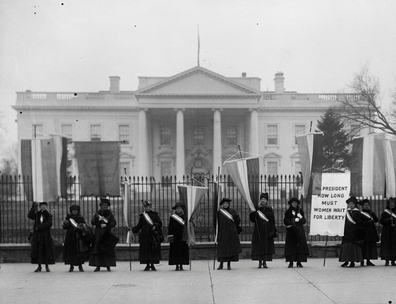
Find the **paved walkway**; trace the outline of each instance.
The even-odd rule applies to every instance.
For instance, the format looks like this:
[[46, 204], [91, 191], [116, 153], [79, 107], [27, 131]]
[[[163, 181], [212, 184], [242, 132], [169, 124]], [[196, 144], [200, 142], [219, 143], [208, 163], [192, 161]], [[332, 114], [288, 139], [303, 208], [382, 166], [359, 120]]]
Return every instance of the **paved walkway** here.
[[192, 262], [192, 271], [177, 272], [165, 262], [157, 266], [157, 272], [143, 272], [143, 265], [133, 261], [131, 272], [129, 262], [118, 262], [111, 272], [104, 271], [93, 273], [93, 267], [85, 266], [85, 272], [68, 273], [68, 267], [60, 263], [51, 266], [51, 272], [34, 273], [35, 265], [25, 263], [11, 264], [1, 264], [0, 275], [0, 303], [27, 303], [31, 304], [40, 303], [60, 304], [65, 303], [101, 304], [118, 303], [161, 303], [166, 304], [175, 303], [192, 304], [196, 303], [213, 304], [256, 303], [283, 304], [287, 303], [322, 304], [333, 303], [386, 304], [390, 301], [396, 304], [396, 267], [385, 267], [383, 261], [375, 261], [376, 267], [341, 268], [337, 259], [332, 258], [325, 261], [327, 266], [323, 267], [323, 259], [311, 259], [301, 268], [288, 269], [284, 259], [278, 259], [268, 263], [269, 269], [258, 269], [256, 261], [244, 260], [232, 264], [232, 270], [213, 270], [213, 261], [201, 260]]

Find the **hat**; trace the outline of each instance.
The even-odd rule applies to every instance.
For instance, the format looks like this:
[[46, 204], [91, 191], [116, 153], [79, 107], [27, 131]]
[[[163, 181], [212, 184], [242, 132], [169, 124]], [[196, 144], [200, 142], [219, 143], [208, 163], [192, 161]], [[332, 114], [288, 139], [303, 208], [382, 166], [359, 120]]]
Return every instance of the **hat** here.
[[357, 202], [360, 203], [358, 204], [362, 206], [366, 203], [370, 204], [370, 201], [368, 199], [364, 199], [364, 200]]
[[75, 210], [80, 211], [80, 206], [79, 206], [75, 204], [73, 206], [72, 204], [69, 208], [70, 211]]
[[220, 205], [224, 204], [225, 202], [229, 202], [228, 203], [232, 201], [231, 199], [227, 198], [223, 198], [220, 203]]
[[142, 200], [142, 202], [144, 207], [151, 206], [152, 206], [152, 203], [150, 201], [146, 200]]
[[299, 201], [296, 197], [292, 197], [288, 202], [289, 206], [290, 204], [291, 206], [292, 202], [297, 202], [298, 206], [300, 203], [300, 199]]
[[269, 200], [269, 196], [268, 193], [261, 193], [260, 196], [260, 201], [262, 198], [266, 198], [264, 199]]
[[102, 206], [102, 204], [106, 203], [107, 204], [110, 206], [111, 204], [109, 199], [105, 198], [101, 198], [101, 201], [99, 205]]
[[40, 201], [39, 206], [44, 205], [42, 204], [48, 205], [48, 203], [46, 202], [41, 202]]
[[351, 202], [353, 202], [355, 205], [358, 204], [358, 201], [356, 197], [352, 196], [346, 200], [346, 203], [349, 204]]
[[182, 208], [186, 206], [180, 202], [178, 202], [171, 208], [174, 210], [178, 207], [182, 207]]
[[392, 201], [396, 202], [396, 198], [394, 197], [390, 197], [387, 202], [388, 205], [391, 201]]

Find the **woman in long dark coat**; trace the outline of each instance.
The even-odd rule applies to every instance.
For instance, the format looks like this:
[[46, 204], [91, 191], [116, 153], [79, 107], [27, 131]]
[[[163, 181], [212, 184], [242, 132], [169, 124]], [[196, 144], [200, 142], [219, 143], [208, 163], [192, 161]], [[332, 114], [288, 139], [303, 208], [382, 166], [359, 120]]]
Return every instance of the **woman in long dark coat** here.
[[380, 224], [383, 226], [381, 236], [381, 243], [380, 254], [381, 260], [385, 260], [385, 266], [388, 266], [390, 260], [392, 266], [396, 266], [396, 217], [396, 210], [395, 206], [396, 202], [396, 198], [388, 198], [386, 209], [382, 212], [380, 220]]
[[[355, 262], [362, 262], [363, 260], [362, 246], [365, 235], [364, 236], [363, 220], [362, 215], [357, 207], [358, 201], [355, 197], [351, 197], [345, 201], [348, 205], [347, 213], [345, 217], [344, 234], [342, 238], [341, 250], [339, 260], [340, 262], [344, 262], [340, 267], [355, 267]], [[348, 265], [349, 261], [350, 262], [349, 266]]]
[[96, 266], [94, 272], [100, 271], [100, 267], [106, 267], [109, 272], [111, 267], [115, 267], [116, 265], [115, 247], [117, 240], [115, 236], [111, 234], [111, 229], [115, 227], [117, 223], [112, 213], [109, 209], [110, 205], [110, 201], [107, 199], [101, 199], [100, 208], [94, 215], [91, 223], [94, 228], [94, 236], [90, 251], [89, 266]]
[[[361, 213], [363, 216], [363, 226], [365, 230], [365, 236], [363, 245], [362, 249], [363, 253], [363, 259], [366, 259], [366, 266], [376, 266], [370, 261], [374, 259], [378, 259], [377, 243], [379, 239], [375, 223], [378, 223], [378, 218], [374, 212], [370, 208], [370, 201], [367, 199], [363, 199], [365, 200], [361, 201], [362, 209]], [[361, 266], [364, 266], [364, 262], [365, 261], [361, 262]]]
[[31, 240], [31, 264], [39, 264], [35, 272], [41, 272], [42, 268], [41, 264], [45, 264], [46, 271], [50, 273], [49, 264], [55, 264], [55, 256], [52, 239], [51, 235], [50, 230], [52, 226], [52, 215], [46, 210], [48, 205], [46, 202], [41, 202], [39, 205], [40, 210], [37, 211], [37, 203], [33, 203], [32, 207], [28, 214], [28, 218], [34, 221], [33, 234]]
[[156, 271], [154, 264], [159, 264], [161, 257], [161, 242], [163, 241], [162, 226], [162, 222], [160, 218], [158, 213], [152, 210], [152, 206], [151, 202], [147, 201], [143, 201], [143, 205], [145, 209], [143, 213], [139, 215], [139, 220], [137, 225], [132, 228], [133, 233], [139, 233], [139, 256], [140, 264], [146, 264], [144, 271], [152, 270]]
[[187, 238], [185, 226], [185, 215], [183, 210], [184, 206], [181, 202], [177, 202], [173, 208], [174, 212], [170, 217], [168, 228], [168, 238], [170, 243], [169, 260], [169, 265], [176, 265], [176, 271], [183, 271], [183, 265], [189, 265], [189, 249], [188, 245], [186, 241]]
[[259, 262], [258, 268], [267, 268], [266, 261], [272, 261], [272, 256], [275, 252], [274, 240], [273, 237], [275, 234], [276, 229], [275, 226], [275, 221], [273, 209], [269, 206], [268, 199], [268, 193], [261, 193], [260, 198], [257, 211], [251, 212], [249, 216], [251, 221], [254, 223], [254, 227], [251, 244], [251, 254], [252, 260], [258, 260]]
[[229, 207], [231, 200], [227, 198], [223, 198], [220, 204], [221, 208], [218, 212], [218, 233], [217, 240], [218, 244], [217, 253], [217, 259], [220, 264], [217, 270], [223, 269], [223, 263], [227, 261], [227, 269], [231, 271], [231, 262], [237, 262], [239, 259], [238, 255], [242, 252], [242, 250], [239, 238], [240, 226], [240, 218], [236, 211]]
[[63, 250], [63, 260], [66, 265], [70, 265], [69, 272], [71, 272], [74, 270], [74, 266], [78, 266], [80, 272], [84, 272], [82, 265], [85, 262], [89, 260], [89, 244], [85, 240], [83, 234], [83, 224], [86, 224], [84, 217], [80, 213], [80, 206], [76, 205], [72, 205], [69, 209], [70, 213], [66, 217], [63, 223], [63, 227], [66, 231]]
[[284, 254], [287, 262], [289, 262], [288, 268], [293, 268], [293, 262], [296, 261], [297, 263], [297, 267], [303, 267], [301, 263], [303, 262], [307, 262], [307, 257], [309, 254], [309, 250], [303, 225], [307, 224], [306, 223], [306, 219], [303, 211], [300, 207], [300, 201], [296, 198], [291, 198], [288, 203], [290, 208], [285, 212], [284, 221], [285, 226], [286, 224], [286, 237]]

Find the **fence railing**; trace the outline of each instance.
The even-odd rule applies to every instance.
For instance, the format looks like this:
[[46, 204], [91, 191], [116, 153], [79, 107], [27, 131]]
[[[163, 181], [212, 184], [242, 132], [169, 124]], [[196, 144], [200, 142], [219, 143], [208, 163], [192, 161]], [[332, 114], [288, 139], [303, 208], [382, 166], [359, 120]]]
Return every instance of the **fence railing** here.
[[[0, 243], [25, 243], [33, 224], [26, 216], [31, 207], [32, 202], [26, 199], [25, 190], [32, 186], [29, 177], [23, 178], [19, 176], [1, 176], [0, 183]], [[165, 176], [156, 181], [153, 177], [129, 177], [131, 201], [130, 202], [133, 222], [137, 223], [139, 214], [143, 211], [141, 200], [147, 199], [153, 202], [153, 209], [158, 212], [162, 220], [164, 233], [167, 234], [167, 228], [173, 205], [179, 200], [178, 185], [190, 184], [191, 180], [188, 175], [181, 181], [172, 176]], [[292, 197], [301, 197], [301, 176], [260, 176], [258, 183], [255, 187], [261, 192], [269, 192], [270, 204], [274, 209], [276, 225], [280, 235], [277, 240], [281, 242], [285, 240], [285, 227], [283, 223], [283, 216], [288, 207], [287, 201]], [[69, 177], [67, 182], [68, 194], [66, 199], [60, 198], [54, 202], [50, 202], [48, 209], [53, 216], [52, 236], [58, 241], [63, 242], [66, 233], [62, 228], [62, 223], [69, 211], [69, 207], [73, 204], [78, 204], [81, 208], [81, 213], [89, 224], [94, 214], [99, 207], [100, 197], [92, 196], [80, 196], [80, 184], [77, 177]], [[200, 203], [199, 210], [194, 219], [196, 238], [197, 242], [209, 242], [214, 240], [213, 213], [213, 198], [216, 185], [214, 176], [202, 175], [194, 176], [195, 184], [199, 178], [199, 184], [207, 186], [208, 190]], [[223, 175], [217, 179], [223, 190], [222, 194], [232, 200], [231, 207], [236, 209], [241, 218], [241, 223], [243, 230], [240, 236], [242, 241], [250, 241], [253, 230], [253, 224], [249, 219], [250, 209], [232, 182], [229, 176]], [[114, 232], [120, 239], [121, 244], [125, 242], [127, 232], [123, 212], [123, 196], [110, 198], [111, 208], [117, 222]], [[373, 211], [379, 216], [386, 206], [386, 199], [372, 197], [371, 199]], [[301, 206], [305, 213], [308, 221], [305, 232], [309, 233], [310, 217], [310, 204], [308, 200], [302, 199]], [[308, 240], [318, 242], [324, 241], [326, 236], [308, 236]], [[120, 193], [124, 194], [124, 178], [120, 179]], [[327, 241], [339, 241], [340, 237], [329, 237]], [[380, 232], [380, 227], [377, 223], [378, 232]]]

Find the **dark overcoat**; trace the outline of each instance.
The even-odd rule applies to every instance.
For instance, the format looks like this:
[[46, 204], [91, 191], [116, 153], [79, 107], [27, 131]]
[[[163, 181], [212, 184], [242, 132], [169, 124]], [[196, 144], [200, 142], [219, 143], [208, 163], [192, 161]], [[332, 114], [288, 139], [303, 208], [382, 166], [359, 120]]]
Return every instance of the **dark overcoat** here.
[[[111, 233], [111, 229], [115, 227], [117, 223], [114, 216], [110, 210], [98, 210], [94, 215], [91, 221], [94, 229], [94, 235], [90, 251], [89, 266], [104, 267], [116, 266], [115, 245], [114, 243], [107, 242], [107, 240], [114, 237]], [[104, 228], [101, 227], [102, 221], [99, 220], [99, 215], [105, 217], [108, 222]]]
[[47, 210], [43, 211], [36, 211], [36, 207], [32, 207], [28, 214], [28, 218], [34, 221], [33, 234], [31, 240], [31, 253], [30, 255], [32, 264], [55, 264], [55, 256], [52, 239], [51, 235], [50, 230], [52, 226], [52, 216]]
[[[363, 261], [363, 256], [362, 247], [365, 236], [364, 221], [363, 216], [360, 211], [356, 208], [352, 209], [353, 210], [348, 209], [345, 219], [344, 230], [344, 234], [342, 238], [342, 242], [339, 260], [341, 262], [359, 262]], [[352, 221], [348, 219], [348, 213]]]
[[89, 245], [84, 238], [81, 229], [72, 225], [69, 220], [72, 219], [78, 224], [85, 224], [85, 219], [79, 214], [68, 214], [65, 219], [70, 222], [66, 223], [63, 223], [62, 227], [66, 230], [66, 234], [64, 242], [63, 251], [63, 261], [68, 265], [80, 265], [89, 260]]
[[226, 216], [219, 210], [218, 213], [218, 238], [217, 236], [218, 247], [217, 254], [219, 262], [232, 261], [237, 261], [239, 260], [238, 256], [242, 251], [237, 228], [240, 224], [240, 218], [236, 211], [231, 208], [227, 208], [226, 211], [232, 215], [233, 221]]
[[251, 244], [251, 254], [252, 260], [263, 260], [263, 259], [268, 261], [272, 260], [272, 256], [275, 252], [275, 249], [273, 236], [276, 230], [275, 225], [275, 221], [273, 209], [270, 207], [263, 207], [258, 209], [265, 215], [268, 221], [262, 218], [258, 215], [257, 211], [250, 213], [249, 217], [250, 221], [254, 223], [254, 227]]
[[159, 264], [161, 257], [161, 249], [162, 229], [162, 222], [157, 212], [151, 210], [146, 212], [151, 219], [154, 225], [150, 225], [145, 219], [143, 214], [140, 214], [138, 224], [132, 228], [133, 233], [139, 233], [139, 258], [140, 264]]
[[[382, 260], [396, 260], [396, 227], [391, 227], [392, 222], [396, 225], [396, 219], [392, 218], [390, 214], [385, 211], [383, 211], [381, 215], [380, 222], [382, 226], [380, 256]], [[392, 208], [392, 213], [396, 213], [395, 208]], [[386, 209], [390, 210], [388, 206]]]
[[[286, 261], [305, 261], [307, 256], [309, 255], [309, 249], [307, 243], [304, 227], [306, 220], [303, 210], [298, 206], [294, 209], [291, 205], [285, 213], [284, 219], [284, 223], [286, 226], [286, 234], [285, 247], [284, 254], [286, 258]], [[295, 220], [298, 216], [299, 213], [302, 217], [297, 223]]]
[[[173, 236], [173, 240], [170, 244], [169, 259], [169, 265], [189, 265], [189, 250], [188, 245], [184, 236], [185, 232], [186, 224], [183, 225], [178, 221], [171, 216], [169, 221], [168, 230], [168, 234]], [[185, 215], [177, 215], [185, 221]]]

